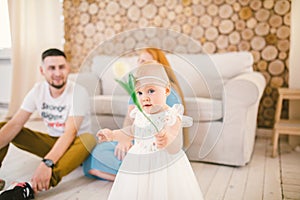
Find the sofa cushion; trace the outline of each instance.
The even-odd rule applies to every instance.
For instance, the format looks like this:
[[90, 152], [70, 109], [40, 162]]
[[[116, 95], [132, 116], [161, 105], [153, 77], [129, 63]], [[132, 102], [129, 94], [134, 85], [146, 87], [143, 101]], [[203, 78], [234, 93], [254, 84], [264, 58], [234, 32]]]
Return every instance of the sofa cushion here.
[[111, 115], [124, 116], [126, 115], [128, 106], [127, 107], [129, 100], [129, 96], [127, 95], [114, 95], [116, 96], [108, 95], [97, 95], [99, 96], [95, 96], [92, 100], [91, 106], [92, 110], [92, 114], [103, 115]]

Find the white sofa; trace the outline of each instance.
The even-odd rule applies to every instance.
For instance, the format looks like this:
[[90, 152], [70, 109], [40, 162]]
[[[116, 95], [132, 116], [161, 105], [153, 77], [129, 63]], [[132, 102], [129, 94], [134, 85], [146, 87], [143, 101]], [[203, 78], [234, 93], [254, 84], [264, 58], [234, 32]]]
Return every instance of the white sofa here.
[[[265, 87], [265, 78], [259, 73], [253, 71], [253, 58], [251, 53], [247, 52], [229, 52], [231, 53], [210, 54], [182, 54], [178, 55], [172, 54], [167, 55], [171, 65], [175, 72], [185, 95], [186, 109], [189, 116], [193, 117], [194, 122], [193, 126], [189, 128], [190, 140], [190, 145], [186, 150], [189, 159], [195, 161], [200, 161], [237, 166], [242, 166], [246, 164], [250, 161], [253, 149], [255, 138], [257, 115], [259, 103]], [[126, 113], [129, 97], [123, 89], [114, 81], [114, 66], [116, 62], [128, 65], [129, 68], [136, 67], [137, 56], [124, 57], [115, 57], [111, 56], [97, 55], [84, 67], [90, 72], [79, 73], [77, 81], [87, 87], [91, 95], [93, 117], [93, 130], [95, 131], [103, 127], [114, 128], [121, 127]]]

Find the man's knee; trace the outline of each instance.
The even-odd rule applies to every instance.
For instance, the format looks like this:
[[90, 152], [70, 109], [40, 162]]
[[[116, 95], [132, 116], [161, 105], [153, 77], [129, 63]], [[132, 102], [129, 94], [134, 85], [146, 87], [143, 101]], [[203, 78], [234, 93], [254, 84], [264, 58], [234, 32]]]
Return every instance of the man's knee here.
[[85, 134], [81, 134], [79, 137], [81, 142], [90, 153], [91, 151], [95, 146], [96, 144], [96, 139], [94, 135], [89, 133], [83, 133]]

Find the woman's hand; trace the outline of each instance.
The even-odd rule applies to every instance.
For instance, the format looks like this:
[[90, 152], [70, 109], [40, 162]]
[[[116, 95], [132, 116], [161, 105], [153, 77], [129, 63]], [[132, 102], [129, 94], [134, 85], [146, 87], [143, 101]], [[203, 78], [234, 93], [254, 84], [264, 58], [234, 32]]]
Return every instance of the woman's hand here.
[[99, 144], [100, 143], [108, 141], [112, 141], [113, 139], [113, 131], [109, 129], [100, 129], [96, 135], [98, 139]]

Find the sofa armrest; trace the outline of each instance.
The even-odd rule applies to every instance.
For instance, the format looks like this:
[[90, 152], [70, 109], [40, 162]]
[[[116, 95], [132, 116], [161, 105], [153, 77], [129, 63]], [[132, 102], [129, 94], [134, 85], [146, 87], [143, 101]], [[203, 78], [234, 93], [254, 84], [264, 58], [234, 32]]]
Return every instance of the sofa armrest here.
[[257, 72], [252, 72], [250, 73], [244, 73], [235, 77], [227, 82], [224, 87], [223, 99], [225, 104], [229, 103], [235, 106], [241, 105], [242, 106], [250, 106], [258, 102], [259, 102], [260, 99], [262, 95], [266, 85], [266, 81], [264, 77], [261, 73]]

